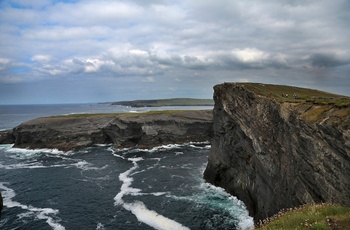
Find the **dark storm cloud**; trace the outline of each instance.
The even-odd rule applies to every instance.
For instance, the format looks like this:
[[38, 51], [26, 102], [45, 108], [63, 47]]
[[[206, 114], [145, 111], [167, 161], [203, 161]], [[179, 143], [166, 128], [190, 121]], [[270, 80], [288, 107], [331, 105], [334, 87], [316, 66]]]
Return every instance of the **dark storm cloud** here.
[[342, 59], [336, 56], [337, 55], [330, 54], [318, 53], [310, 56], [310, 58], [308, 59], [311, 63], [312, 66], [318, 68], [330, 68], [348, 64], [350, 64], [350, 60], [348, 59]]

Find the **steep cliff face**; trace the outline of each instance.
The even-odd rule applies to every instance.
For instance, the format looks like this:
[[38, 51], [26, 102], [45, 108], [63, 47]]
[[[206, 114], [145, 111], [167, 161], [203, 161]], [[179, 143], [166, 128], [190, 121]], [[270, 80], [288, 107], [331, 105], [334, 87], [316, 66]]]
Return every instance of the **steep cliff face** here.
[[68, 116], [39, 118], [24, 123], [18, 126], [11, 131], [3, 132], [0, 136], [0, 142], [7, 143], [10, 141], [15, 143], [15, 147], [32, 148], [56, 148], [62, 150], [69, 150], [74, 148], [90, 146], [94, 144], [113, 144], [117, 147], [132, 147], [137, 146], [142, 148], [146, 148], [164, 144], [177, 143], [182, 143], [192, 141], [210, 141], [213, 132], [212, 111], [161, 111], [157, 112], [134, 114], [113, 114]]
[[304, 115], [309, 111], [316, 110], [317, 105], [300, 102], [286, 102], [274, 100], [268, 96], [261, 95], [249, 89], [244, 84], [226, 83], [214, 87], [214, 135], [208, 164], [204, 174], [206, 180], [225, 189], [243, 201], [256, 221], [271, 216], [284, 208], [294, 207], [305, 203], [320, 202], [332, 202], [346, 205], [350, 205], [350, 151], [349, 108], [341, 109], [332, 113], [341, 115], [331, 117], [331, 108], [319, 115], [322, 119], [316, 120]]

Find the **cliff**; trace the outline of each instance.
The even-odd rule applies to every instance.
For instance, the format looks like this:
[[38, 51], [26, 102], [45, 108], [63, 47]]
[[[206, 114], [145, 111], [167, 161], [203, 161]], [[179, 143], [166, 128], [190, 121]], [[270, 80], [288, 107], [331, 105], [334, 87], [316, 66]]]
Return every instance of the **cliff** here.
[[325, 93], [319, 91], [293, 87], [268, 85], [248, 83], [225, 83], [214, 87], [214, 136], [207, 166], [204, 176], [207, 181], [223, 188], [243, 201], [256, 222], [277, 213], [281, 209], [294, 207], [307, 203], [330, 202], [350, 206], [350, 113], [349, 98]]
[[165, 144], [176, 143], [181, 143], [193, 141], [211, 141], [213, 123], [211, 110], [206, 111], [202, 111], [159, 111], [144, 113], [104, 114], [86, 114], [62, 116], [38, 118], [24, 123], [16, 127], [12, 130], [0, 133], [0, 143], [15, 143], [14, 147], [29, 148], [55, 148], [66, 151], [74, 148], [90, 146], [96, 144], [113, 144], [116, 148], [131, 147], [136, 146], [142, 148], [147, 148]]

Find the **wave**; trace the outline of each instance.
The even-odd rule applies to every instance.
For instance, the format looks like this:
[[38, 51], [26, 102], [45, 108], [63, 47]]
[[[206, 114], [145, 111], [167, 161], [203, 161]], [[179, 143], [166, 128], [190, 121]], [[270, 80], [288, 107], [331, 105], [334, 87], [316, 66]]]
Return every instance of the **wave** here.
[[[204, 141], [206, 142], [188, 142], [180, 144], [169, 144], [157, 146], [149, 149], [144, 148], [140, 148], [134, 147], [118, 149], [114, 149], [114, 152], [123, 153], [123, 154], [130, 153], [146, 152], [151, 153], [160, 152], [178, 149], [181, 149], [185, 147], [188, 147], [196, 149], [203, 149], [207, 150], [211, 148], [211, 145], [209, 141]], [[183, 152], [177, 151], [179, 152], [176, 152], [177, 155], [181, 155]]]
[[[0, 145], [1, 149], [6, 153], [8, 153], [8, 157], [18, 160], [25, 160], [26, 162], [10, 164], [5, 165], [0, 162], [0, 168], [11, 170], [16, 169], [38, 169], [45, 168], [68, 167], [75, 167], [84, 171], [91, 170], [99, 170], [104, 169], [108, 167], [108, 165], [101, 167], [95, 167], [90, 163], [84, 160], [71, 158], [69, 156], [71, 155], [85, 153], [84, 150], [73, 151], [65, 152], [55, 149], [31, 149], [13, 148], [12, 145]], [[60, 163], [58, 164], [51, 164], [45, 165], [41, 162], [39, 157], [44, 156], [52, 158], [58, 158]]]
[[0, 146], [0, 150], [6, 150], [11, 148], [15, 145], [13, 144], [1, 144]]
[[144, 223], [156, 229], [161, 230], [188, 230], [190, 229], [177, 222], [161, 215], [158, 213], [152, 210], [150, 210], [145, 206], [143, 202], [137, 201], [136, 202], [130, 203], [125, 203], [123, 206], [125, 209], [133, 213], [139, 221]]
[[199, 186], [203, 192], [192, 196], [179, 196], [169, 195], [168, 197], [178, 200], [184, 200], [193, 203], [212, 208], [216, 210], [220, 210], [224, 213], [228, 213], [229, 217], [225, 219], [223, 215], [219, 220], [223, 222], [227, 221], [229, 225], [235, 224], [240, 230], [250, 230], [254, 229], [254, 223], [253, 219], [249, 214], [244, 203], [228, 193], [224, 189], [205, 182], [204, 182]]
[[136, 201], [131, 203], [124, 202], [123, 197], [126, 195], [131, 195], [135, 196], [142, 195], [149, 195], [160, 196], [168, 193], [162, 192], [151, 193], [149, 194], [141, 193], [141, 189], [131, 187], [133, 180], [132, 176], [134, 171], [139, 168], [138, 162], [144, 160], [141, 156], [136, 158], [128, 158], [127, 160], [132, 162], [133, 166], [129, 169], [119, 175], [119, 180], [123, 183], [118, 194], [114, 198], [115, 202], [115, 206], [120, 205], [124, 207], [127, 210], [134, 214], [139, 221], [159, 230], [170, 230], [174, 229], [181, 230], [186, 230], [190, 229], [181, 224], [162, 215], [154, 211], [147, 208], [144, 203], [140, 201]]
[[75, 163], [67, 164], [55, 164], [46, 166], [41, 164], [40, 162], [19, 163], [15, 164], [4, 165], [0, 163], [0, 168], [7, 169], [7, 170], [20, 169], [36, 169], [49, 168], [68, 167], [75, 167], [82, 170], [82, 171], [95, 170], [102, 170], [108, 167], [108, 165], [106, 165], [102, 167], [93, 167], [91, 163], [85, 162], [87, 161], [82, 160]]
[[30, 158], [35, 157], [39, 155], [45, 154], [54, 155], [68, 155], [71, 153], [67, 152], [61, 151], [57, 149], [33, 149], [17, 148], [13, 148], [12, 146], [9, 148], [2, 149], [5, 151], [3, 152], [14, 154], [16, 154], [11, 157], [18, 158]]
[[108, 165], [106, 165], [102, 167], [93, 167], [91, 163], [87, 162], [84, 160], [78, 162], [77, 163], [71, 164], [70, 165], [74, 166], [84, 171], [91, 170], [100, 170], [104, 169], [108, 167]]
[[6, 186], [4, 186], [8, 184], [7, 182], [0, 182], [0, 189], [4, 191], [2, 191], [3, 199], [3, 205], [8, 208], [12, 208], [17, 207], [28, 211], [28, 213], [25, 213], [19, 216], [20, 219], [29, 215], [34, 215], [37, 219], [46, 220], [46, 223], [50, 226], [55, 230], [65, 230], [65, 227], [60, 224], [59, 223], [60, 219], [55, 216], [59, 213], [59, 210], [50, 208], [39, 208], [22, 204], [13, 200], [13, 199], [16, 195], [15, 191], [12, 189]]
[[34, 163], [21, 163], [8, 165], [4, 165], [0, 163], [0, 168], [7, 169], [7, 170], [18, 169], [32, 169], [43, 168], [47, 168], [47, 166], [44, 166], [37, 162], [32, 162]]
[[96, 227], [96, 230], [105, 230], [105, 228], [103, 224], [102, 223], [98, 223]]

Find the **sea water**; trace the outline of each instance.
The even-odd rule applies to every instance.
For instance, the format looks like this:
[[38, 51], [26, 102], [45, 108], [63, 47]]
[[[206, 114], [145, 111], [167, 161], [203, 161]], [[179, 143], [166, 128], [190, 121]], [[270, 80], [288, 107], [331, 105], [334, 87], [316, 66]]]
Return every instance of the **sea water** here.
[[[32, 150], [15, 148], [11, 145], [0, 145], [0, 189], [2, 193], [4, 204], [0, 219], [0, 229], [253, 229], [253, 221], [242, 202], [227, 193], [222, 189], [207, 183], [203, 180], [203, 172], [206, 166], [210, 146], [210, 142], [198, 143], [189, 143], [160, 146], [152, 149], [140, 149], [136, 148], [116, 149], [109, 145], [101, 145], [65, 152], [53, 149], [38, 149]], [[121, 110], [128, 112], [132, 108], [114, 108], [110, 111], [107, 105], [92, 105], [85, 111], [114, 112]], [[38, 116], [36, 114], [55, 115], [51, 108], [60, 110], [61, 106], [54, 106], [44, 112], [29, 108], [26, 116]], [[85, 112], [80, 110], [68, 110], [64, 113]], [[7, 128], [6, 123], [1, 119], [2, 129]], [[20, 122], [13, 119], [13, 123]]]

